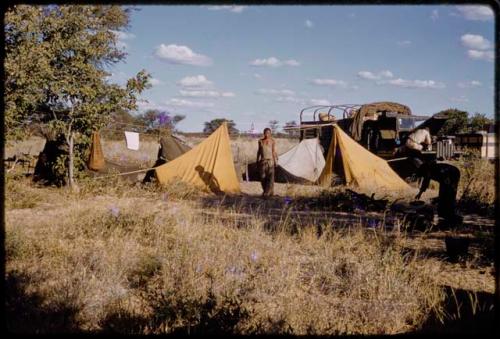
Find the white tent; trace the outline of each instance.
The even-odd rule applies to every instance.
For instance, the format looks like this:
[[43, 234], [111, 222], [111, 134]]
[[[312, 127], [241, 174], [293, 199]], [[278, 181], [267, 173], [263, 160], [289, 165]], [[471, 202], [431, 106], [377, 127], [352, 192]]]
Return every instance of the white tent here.
[[297, 145], [285, 153], [278, 157], [278, 165], [291, 174], [297, 177], [305, 179], [312, 182], [316, 182], [325, 167], [325, 160], [322, 149], [319, 142], [319, 139], [315, 138], [316, 139], [304, 139]]

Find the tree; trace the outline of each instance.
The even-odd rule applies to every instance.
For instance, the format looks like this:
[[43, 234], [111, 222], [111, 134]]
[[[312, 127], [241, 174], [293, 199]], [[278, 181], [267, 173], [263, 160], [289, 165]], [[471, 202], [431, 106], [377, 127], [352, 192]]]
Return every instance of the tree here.
[[233, 120], [230, 120], [222, 118], [218, 118], [204, 123], [205, 126], [203, 130], [204, 133], [212, 133], [221, 125], [225, 122], [227, 122], [228, 129], [230, 134], [235, 134], [239, 133], [238, 129], [235, 128], [235, 124]]
[[277, 132], [279, 121], [275, 120], [270, 120], [269, 123], [269, 128], [271, 128], [272, 133], [275, 134]]
[[176, 129], [176, 125], [180, 122], [185, 119], [185, 115], [175, 115], [173, 116], [169, 113], [164, 111], [154, 110], [149, 110], [138, 116], [139, 122], [144, 124], [151, 130], [155, 130], [159, 128], [167, 128], [173, 131], [177, 130]]
[[68, 153], [60, 156], [54, 169], [58, 174], [58, 178], [73, 188], [75, 172], [84, 168], [91, 133], [104, 125], [118, 109], [136, 110], [136, 96], [149, 86], [149, 74], [143, 69], [135, 77], [128, 80], [125, 88], [109, 83], [106, 79], [109, 74], [106, 69], [125, 58], [125, 53], [117, 47], [117, 31], [126, 27], [129, 21], [129, 11], [119, 6], [102, 6], [59, 5], [41, 6], [15, 5], [8, 10], [5, 17], [5, 69], [6, 73], [5, 88], [5, 124], [7, 138], [23, 138], [23, 127], [34, 122], [43, 124], [57, 135], [64, 136], [56, 139], [65, 141]]
[[482, 130], [486, 130], [489, 126], [489, 125], [494, 123], [493, 119], [488, 118], [485, 114], [477, 113], [475, 113], [469, 120], [469, 128], [470, 132], [473, 132]]
[[[297, 137], [299, 134], [299, 130], [297, 129], [284, 129], [285, 133], [286, 133], [291, 137]], [[295, 121], [290, 121], [285, 123], [285, 128], [289, 127], [294, 128], [298, 126], [297, 122]]]
[[445, 114], [449, 116], [448, 120], [444, 124], [438, 134], [441, 135], [454, 135], [454, 134], [467, 132], [468, 126], [467, 128], [468, 122], [468, 112], [455, 109], [449, 109], [438, 112], [438, 114]]

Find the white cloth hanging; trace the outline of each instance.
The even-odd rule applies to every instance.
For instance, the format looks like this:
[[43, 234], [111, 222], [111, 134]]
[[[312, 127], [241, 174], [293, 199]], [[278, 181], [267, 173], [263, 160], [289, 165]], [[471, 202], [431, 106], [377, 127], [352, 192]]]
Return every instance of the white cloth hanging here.
[[135, 132], [133, 132], [125, 131], [125, 136], [126, 140], [127, 148], [133, 150], [139, 150], [139, 133]]

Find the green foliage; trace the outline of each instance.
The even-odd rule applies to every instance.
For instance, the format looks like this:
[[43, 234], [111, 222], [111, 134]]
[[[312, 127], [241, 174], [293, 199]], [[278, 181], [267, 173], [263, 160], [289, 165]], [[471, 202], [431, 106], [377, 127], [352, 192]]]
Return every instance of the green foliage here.
[[463, 133], [468, 133], [487, 129], [489, 124], [494, 124], [494, 120], [485, 116], [485, 114], [477, 113], [477, 112], [470, 118], [468, 112], [455, 109], [449, 109], [438, 112], [438, 114], [445, 113], [449, 118], [441, 129], [438, 134], [441, 135], [453, 135]]
[[233, 120], [230, 120], [222, 118], [218, 118], [204, 123], [205, 126], [203, 132], [206, 133], [212, 133], [221, 125], [225, 122], [227, 122], [228, 129], [230, 134], [235, 134], [239, 133], [238, 129], [235, 128], [235, 124]]
[[156, 130], [159, 128], [165, 128], [169, 129], [173, 131], [176, 130], [176, 125], [180, 122], [185, 119], [185, 115], [175, 115], [171, 116], [169, 113], [160, 111], [155, 109], [151, 109], [137, 116], [137, 121], [141, 124], [145, 125], [151, 130]]
[[467, 132], [468, 116], [468, 112], [455, 109], [448, 109], [439, 112], [438, 114], [442, 113], [447, 114], [449, 118], [439, 132], [439, 135], [454, 135], [454, 134]]
[[[5, 89], [5, 123], [7, 139], [22, 138], [24, 126], [39, 123], [64, 136], [68, 146], [74, 143], [74, 165], [76, 172], [83, 169], [89, 144], [91, 133], [104, 125], [109, 119], [112, 113], [121, 110], [136, 110], [136, 96], [149, 86], [150, 75], [143, 69], [123, 87], [107, 82], [107, 68], [125, 58], [125, 52], [118, 48], [116, 31], [125, 28], [129, 21], [129, 11], [119, 6], [82, 6], [78, 5], [42, 6], [16, 5], [10, 8], [5, 17], [5, 68], [6, 72]], [[55, 170], [59, 177], [70, 172], [67, 157], [63, 156], [57, 163]]]
[[469, 128], [471, 132], [476, 131], [484, 130], [487, 129], [488, 125], [493, 124], [494, 124], [494, 120], [489, 118], [487, 118], [485, 114], [478, 113], [476, 112], [469, 120]]

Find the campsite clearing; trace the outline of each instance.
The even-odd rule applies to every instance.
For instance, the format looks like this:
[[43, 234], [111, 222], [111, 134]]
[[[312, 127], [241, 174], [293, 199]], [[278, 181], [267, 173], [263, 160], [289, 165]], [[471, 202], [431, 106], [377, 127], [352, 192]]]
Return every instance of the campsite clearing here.
[[[459, 231], [412, 231], [388, 226], [389, 213], [362, 210], [368, 205], [337, 205], [349, 195], [346, 187], [324, 188], [311, 185], [275, 184], [275, 197], [260, 199], [260, 182], [240, 182], [241, 193], [228, 196], [205, 193], [179, 182], [161, 188], [154, 185], [142, 186], [118, 177], [97, 181], [91, 178], [81, 182], [81, 193], [73, 194], [63, 189], [36, 186], [18, 173], [10, 173], [7, 179], [6, 196], [7, 312], [12, 330], [17, 332], [118, 331], [124, 333], [199, 333], [219, 330], [225, 333], [360, 334], [381, 334], [436, 330], [450, 331], [461, 329], [466, 322], [470, 331], [488, 331], [494, 288], [493, 263], [493, 219], [485, 216], [465, 215], [465, 228]], [[455, 262], [448, 258], [445, 241], [449, 236], [471, 238], [468, 255]], [[376, 196], [393, 201], [398, 198], [387, 192]], [[427, 204], [436, 193], [432, 191], [423, 196]], [[155, 157], [156, 146], [143, 143]], [[103, 139], [104, 149], [112, 144]], [[415, 195], [413, 188], [406, 198]], [[442, 315], [444, 324], [437, 320]], [[460, 321], [454, 321], [460, 312]]]

